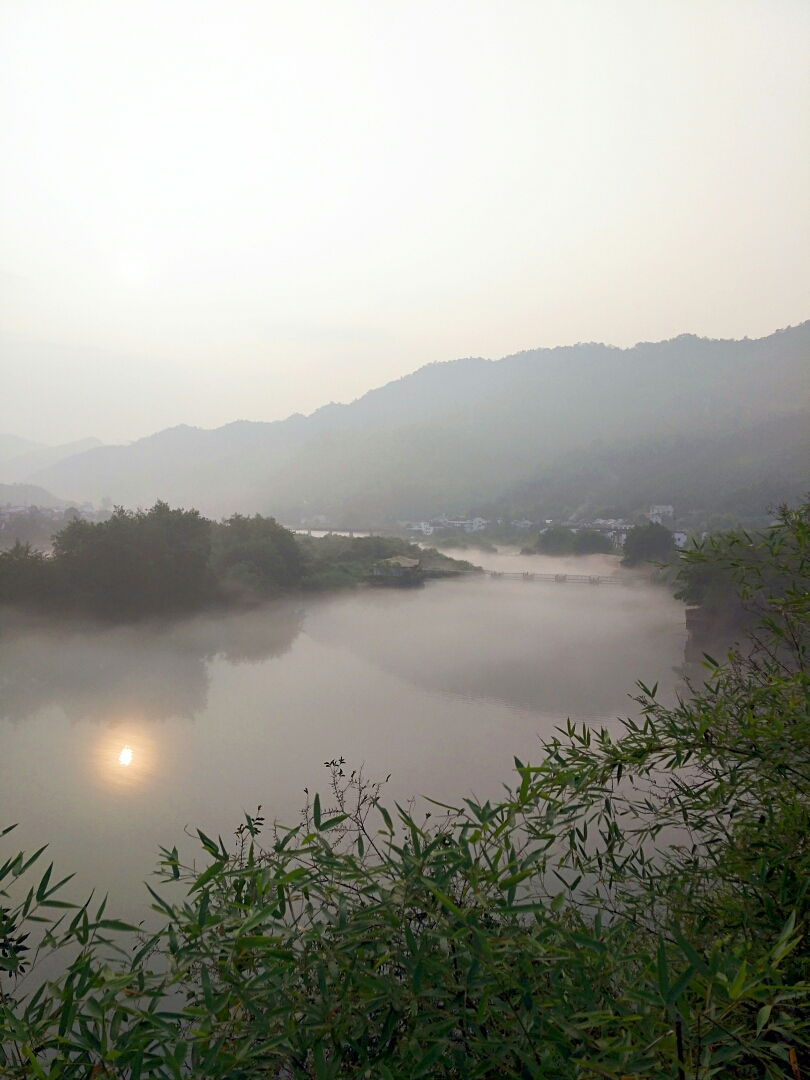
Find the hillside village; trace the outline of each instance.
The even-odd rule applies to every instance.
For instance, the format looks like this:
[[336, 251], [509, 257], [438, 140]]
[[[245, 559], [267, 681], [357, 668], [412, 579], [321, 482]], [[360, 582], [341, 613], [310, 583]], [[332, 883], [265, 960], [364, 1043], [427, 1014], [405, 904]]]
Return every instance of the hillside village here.
[[686, 546], [690, 533], [686, 528], [675, 528], [676, 521], [675, 508], [669, 504], [653, 504], [642, 518], [633, 521], [620, 518], [604, 518], [568, 520], [558, 519], [546, 519], [536, 522], [524, 519], [516, 519], [506, 522], [502, 520], [490, 520], [479, 517], [450, 519], [445, 515], [426, 521], [400, 523], [401, 528], [408, 532], [436, 538], [436, 542], [461, 535], [480, 534], [485, 538], [489, 532], [505, 540], [504, 532], [525, 533], [534, 532], [541, 534], [551, 527], [560, 526], [567, 528], [574, 534], [586, 530], [603, 534], [616, 548], [623, 548], [627, 537], [628, 531], [637, 525], [647, 522], [665, 526], [671, 531], [675, 546], [682, 549]]
[[[486, 543], [523, 543], [522, 538], [532, 533], [540, 536], [552, 527], [562, 527], [574, 534], [585, 530], [605, 536], [617, 550], [623, 548], [629, 531], [636, 526], [647, 522], [665, 526], [671, 532], [675, 546], [681, 549], [685, 547], [691, 534], [687, 529], [677, 526], [675, 508], [669, 504], [653, 504], [645, 515], [633, 520], [619, 518], [571, 519], [547, 519], [535, 522], [525, 519], [486, 519], [480, 516], [464, 517], [449, 517], [445, 514], [429, 520], [400, 522], [393, 528], [375, 530], [382, 534], [387, 532], [433, 538], [434, 543], [466, 538]], [[52, 536], [73, 518], [82, 517], [90, 521], [104, 520], [110, 513], [110, 499], [104, 499], [104, 505], [97, 509], [90, 503], [61, 507], [16, 504], [9, 502], [0, 507], [0, 550], [10, 548], [18, 540], [40, 550], [49, 551]], [[311, 532], [313, 528], [329, 533], [334, 532], [325, 514], [302, 519], [293, 530]], [[365, 531], [360, 526], [355, 530], [341, 530], [351, 535]]]

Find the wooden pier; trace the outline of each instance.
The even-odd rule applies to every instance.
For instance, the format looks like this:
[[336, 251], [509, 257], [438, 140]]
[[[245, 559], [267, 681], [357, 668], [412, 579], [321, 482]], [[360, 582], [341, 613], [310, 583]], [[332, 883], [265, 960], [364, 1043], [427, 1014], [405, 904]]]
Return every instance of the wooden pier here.
[[625, 579], [618, 576], [573, 574], [569, 573], [551, 574], [524, 572], [488, 571], [489, 576], [494, 579], [521, 579], [527, 582], [577, 583], [595, 585], [619, 585], [626, 584]]

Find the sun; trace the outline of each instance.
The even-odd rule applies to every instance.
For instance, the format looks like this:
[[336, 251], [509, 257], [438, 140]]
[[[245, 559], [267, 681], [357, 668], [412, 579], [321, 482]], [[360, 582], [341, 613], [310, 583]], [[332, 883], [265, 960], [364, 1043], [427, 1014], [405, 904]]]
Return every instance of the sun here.
[[117, 269], [119, 277], [131, 285], [143, 285], [149, 277], [149, 266], [146, 258], [142, 252], [136, 250], [121, 252], [117, 260]]
[[133, 752], [129, 745], [125, 745], [120, 752], [118, 760], [122, 766], [129, 766], [133, 758]]

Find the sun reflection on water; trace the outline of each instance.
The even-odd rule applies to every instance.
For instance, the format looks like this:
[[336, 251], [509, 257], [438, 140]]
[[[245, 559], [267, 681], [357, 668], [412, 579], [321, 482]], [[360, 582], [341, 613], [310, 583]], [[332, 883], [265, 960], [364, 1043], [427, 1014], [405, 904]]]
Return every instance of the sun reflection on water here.
[[103, 786], [134, 789], [146, 787], [154, 777], [156, 753], [153, 734], [148, 725], [135, 720], [114, 720], [107, 728], [102, 730], [94, 749], [94, 774]]

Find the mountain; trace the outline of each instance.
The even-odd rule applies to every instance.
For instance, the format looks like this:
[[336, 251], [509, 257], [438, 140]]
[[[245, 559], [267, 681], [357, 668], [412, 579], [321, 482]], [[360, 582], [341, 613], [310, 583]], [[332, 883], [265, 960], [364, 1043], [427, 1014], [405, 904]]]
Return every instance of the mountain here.
[[37, 471], [27, 478], [69, 498], [97, 501], [106, 496], [125, 505], [149, 505], [160, 497], [175, 505], [196, 506], [208, 513], [271, 512], [287, 522], [322, 513], [333, 523], [360, 524], [407, 517], [422, 517], [502, 499], [518, 485], [535, 482], [567, 454], [601, 443], [618, 446], [646, 439], [716, 441], [810, 409], [810, 326], [810, 321], [757, 340], [710, 340], [688, 335], [622, 350], [597, 343], [533, 350], [494, 361], [472, 358], [428, 365], [347, 405], [331, 404], [306, 417], [298, 415], [273, 423], [239, 421], [211, 431], [183, 426], [168, 429], [128, 446], [97, 447]]
[[67, 501], [58, 498], [50, 492], [39, 486], [27, 484], [0, 484], [0, 508], [8, 505], [15, 506], [34, 506], [45, 508], [59, 509], [69, 505]]
[[[6, 459], [0, 459], [0, 482], [7, 483], [19, 482], [40, 471], [65, 459], [102, 445], [99, 439], [92, 437], [53, 447], [35, 444], [30, 444], [30, 448]], [[14, 436], [1, 436], [0, 439], [14, 439]]]
[[10, 434], [0, 434], [0, 464], [1, 464], [20, 455], [33, 451], [44, 448], [45, 445]]
[[673, 504], [680, 525], [699, 528], [740, 522], [755, 528], [768, 518], [767, 509], [785, 501], [796, 505], [810, 490], [810, 410], [781, 417], [774, 417], [722, 435], [665, 435], [597, 444], [561, 455], [526, 483], [518, 485], [504, 497], [478, 509], [485, 517], [527, 518], [532, 521], [564, 517], [631, 517], [654, 503]]

